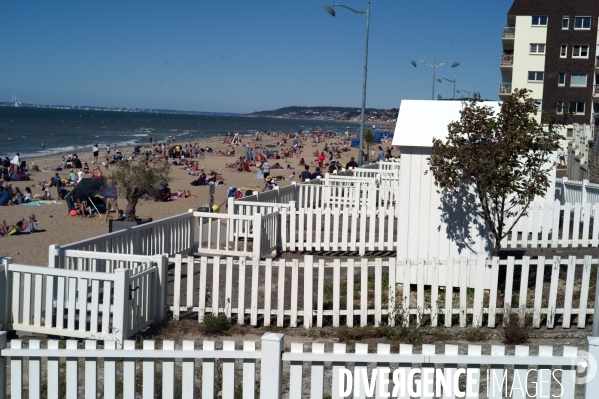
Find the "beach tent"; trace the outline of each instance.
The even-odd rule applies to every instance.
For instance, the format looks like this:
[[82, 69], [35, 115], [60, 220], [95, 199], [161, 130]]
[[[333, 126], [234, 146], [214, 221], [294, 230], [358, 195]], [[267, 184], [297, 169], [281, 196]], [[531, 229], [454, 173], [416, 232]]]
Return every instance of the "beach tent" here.
[[360, 139], [358, 138], [352, 138], [351, 140], [351, 144], [350, 144], [352, 148], [356, 148], [359, 147], [360, 141]]
[[83, 178], [74, 189], [69, 192], [65, 197], [69, 211], [73, 209], [75, 201], [79, 196], [84, 201], [94, 208], [94, 205], [100, 213], [105, 212], [106, 185], [106, 180], [103, 178]]

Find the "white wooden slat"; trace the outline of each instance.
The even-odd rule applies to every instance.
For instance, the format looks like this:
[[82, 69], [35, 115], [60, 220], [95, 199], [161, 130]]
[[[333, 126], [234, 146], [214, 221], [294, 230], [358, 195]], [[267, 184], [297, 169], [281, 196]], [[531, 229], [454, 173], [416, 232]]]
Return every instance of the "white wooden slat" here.
[[340, 259], [334, 259], [333, 266], [333, 327], [339, 327], [340, 305], [340, 297], [341, 279], [340, 281], [341, 264]]
[[[302, 399], [302, 387], [303, 383], [302, 378], [302, 369], [303, 363], [298, 361], [291, 361], [289, 368], [289, 399]], [[293, 342], [291, 344], [290, 353], [303, 353], [303, 343], [299, 343]]]
[[548, 248], [548, 239], [550, 230], [549, 226], [553, 225], [552, 224], [552, 205], [549, 201], [543, 204], [543, 208], [541, 228], [541, 248]]
[[467, 290], [468, 272], [468, 268], [467, 259], [463, 258], [460, 260], [459, 271], [459, 288], [460, 294], [459, 302], [460, 306], [459, 313], [459, 324], [462, 328], [466, 327], [467, 323]]
[[[368, 237], [369, 239], [367, 245], [368, 250], [372, 251], [376, 249], [375, 243], [376, 221], [376, 210], [373, 206], [372, 210], [367, 210], [369, 226], [368, 231], [369, 232]], [[374, 201], [370, 203], [374, 205]]]
[[200, 259], [200, 274], [199, 293], [198, 316], [198, 322], [202, 324], [205, 314], [206, 307], [207, 273], [207, 264], [208, 262], [207, 257], [203, 256]]
[[303, 306], [304, 326], [306, 328], [311, 328], [313, 319], [313, 256], [307, 254], [304, 258], [304, 302]]
[[[181, 360], [182, 394], [182, 398], [193, 398], [195, 394], [195, 358], [185, 358]], [[195, 342], [188, 340], [184, 340], [182, 344], [182, 349], [185, 351], [194, 351], [195, 347]], [[223, 375], [224, 373], [224, 365], [223, 367]], [[224, 390], [224, 383], [223, 388]]]
[[90, 320], [90, 333], [97, 333], [98, 329], [99, 301], [99, 280], [91, 280], [91, 297]]
[[[174, 399], [175, 395], [175, 358], [162, 358], [162, 399]], [[169, 340], [165, 340], [163, 343], [163, 350], [175, 350], [175, 341]], [[207, 380], [205, 383], [207, 386], [211, 380]]]
[[301, 208], [298, 211], [299, 222], [298, 225], [298, 250], [300, 251], [304, 251], [305, 249], [305, 209]]
[[285, 259], [280, 259], [279, 263], [278, 272], [278, 281], [277, 290], [278, 294], [277, 303], [277, 327], [284, 327], [284, 301], [285, 295], [284, 297], [285, 289], [285, 270], [286, 268]]
[[383, 272], [382, 263], [382, 258], [377, 257], [375, 260], [375, 296], [374, 300], [375, 308], [375, 314], [374, 321], [376, 328], [380, 325], [382, 318], [382, 276]]
[[55, 277], [47, 275], [46, 278], [46, 288], [45, 311], [45, 320], [44, 327], [53, 327], [53, 317], [50, 316], [54, 314], [54, 285]]
[[174, 285], [173, 296], [174, 294], [173, 303], [173, 317], [174, 321], [179, 320], [180, 316], [181, 298], [181, 288], [182, 266], [182, 254], [175, 254], [175, 266]]
[[[66, 277], [58, 277], [57, 286], [57, 299], [56, 304], [57, 308], [56, 315], [57, 313], [56, 320], [56, 324], [57, 322], [56, 329], [64, 329], [64, 321], [65, 299], [65, 283]], [[13, 290], [16, 292], [19, 290], [15, 289]]]
[[259, 277], [260, 263], [260, 259], [256, 258], [252, 258], [252, 279], [251, 288], [252, 286], [251, 295], [250, 320], [250, 324], [253, 326], [257, 326], [258, 322], [258, 299]]
[[590, 204], [584, 204], [583, 207], [584, 208], [583, 213], [584, 211], [583, 218], [583, 226], [581, 244], [582, 247], [587, 247], [589, 246], [589, 242], [591, 238], [590, 219], [591, 212], [590, 209]]
[[579, 246], [579, 234], [580, 226], [581, 208], [581, 204], [577, 203], [575, 203], [573, 208], [574, 212], [574, 216], [572, 234], [572, 242], [571, 246], [575, 248]]
[[[97, 358], [93, 358], [85, 358], [85, 399], [97, 399]], [[85, 351], [92, 351], [97, 349], [97, 341], [93, 340], [85, 340]]]
[[[144, 358], [142, 361], [142, 382], [143, 380], [142, 394], [144, 398], [153, 398], [155, 391], [155, 358]], [[155, 341], [151, 340], [143, 340], [143, 351], [155, 351]], [[188, 276], [189, 279], [189, 273]]]
[[306, 224], [306, 238], [305, 240], [306, 250], [312, 250], [313, 248], [313, 238], [312, 240], [313, 232], [313, 223], [314, 213], [312, 208], [310, 208], [306, 210], [307, 223]]
[[[384, 384], [377, 378], [375, 389], [375, 399], [381, 399], [390, 396], [383, 394], [387, 392], [392, 393], [391, 388], [391, 382]], [[379, 343], [377, 346], [377, 354], [388, 355], [392, 352], [389, 344], [385, 344]], [[390, 373], [390, 363], [379, 362], [375, 367], [385, 373]], [[390, 379], [392, 382], [391, 374]]]
[[240, 258], [239, 261], [238, 292], [238, 324], [244, 325], [245, 321], [245, 287], [246, 265], [246, 258]]
[[[264, 302], [264, 326], [270, 326], [271, 319], [271, 315], [272, 281], [272, 259], [267, 257], [265, 265]], [[232, 259], [231, 261], [231, 271], [232, 269]], [[229, 271], [226, 272], [229, 273]]]
[[469, 395], [467, 390], [465, 397], [469, 399], [472, 398], [479, 398], [480, 386], [481, 375], [480, 370], [481, 365], [474, 363], [477, 356], [481, 356], [482, 352], [482, 347], [479, 345], [468, 345], [468, 355], [472, 357], [473, 362], [466, 365], [467, 370], [467, 375], [470, 374], [471, 378], [467, 380], [467, 386], [469, 385], [472, 392], [476, 393], [475, 396]]
[[35, 274], [35, 283], [34, 306], [34, 311], [33, 324], [38, 327], [41, 326], [42, 309], [42, 305], [43, 277], [41, 274]]
[[[551, 395], [550, 393], [552, 377], [552, 370], [551, 366], [539, 365], [537, 375], [537, 394], [539, 398], [543, 397], [547, 397]], [[553, 347], [549, 346], [539, 345], [539, 357], [553, 357]]]
[[108, 281], [104, 281], [103, 286], [103, 293], [107, 293], [103, 295], [102, 322], [102, 328], [101, 332], [105, 334], [112, 332], [110, 326], [110, 313], [111, 299], [109, 294], [107, 294], [111, 292], [111, 286], [114, 286], [113, 282]]
[[[23, 396], [23, 377], [23, 362], [22, 358], [18, 357], [11, 357], [10, 364], [11, 398], [14, 399], [21, 399]], [[10, 347], [13, 349], [22, 349], [22, 340], [12, 340], [10, 343]], [[58, 387], [58, 379], [56, 379], [55, 383]]]
[[[193, 287], [194, 281], [194, 256], [188, 256], [186, 261], [187, 265], [187, 295], [186, 293], [187, 298], [186, 305], [187, 309], [193, 309], [193, 297], [194, 291]], [[219, 225], [220, 227], [220, 222]]]
[[[322, 228], [322, 217], [323, 213], [321, 208], [319, 208], [314, 210], [315, 221], [314, 236], [314, 248], [317, 252], [321, 250], [322, 237], [323, 233]], [[325, 234], [327, 233], [326, 231]]]
[[23, 273], [23, 290], [22, 319], [22, 323], [26, 325], [30, 325], [32, 321], [31, 316], [31, 281], [32, 281], [31, 277], [31, 273]]
[[[561, 366], [562, 371], [561, 374], [561, 383], [563, 391], [563, 395], [561, 397], [564, 399], [575, 399], [576, 366], [574, 361], [572, 361], [572, 365], [566, 366]], [[563, 357], [571, 357], [573, 358], [577, 356], [578, 348], [574, 346], [563, 346]]]
[[[202, 398], [211, 398], [215, 397], [214, 387], [215, 375], [215, 358], [204, 358], [202, 362]], [[204, 340], [202, 344], [202, 349], [206, 351], [213, 351], [215, 348], [215, 342], [213, 341]]]
[[396, 262], [396, 258], [389, 258], [389, 286], [387, 287], [388, 291], [388, 325], [395, 326], [395, 314], [397, 310], [396, 307], [396, 273], [397, 269]]
[[359, 244], [358, 249], [360, 256], [364, 256], [366, 248], [366, 237], [367, 219], [367, 213], [366, 209], [362, 209], [358, 211], [360, 219], [359, 220]]
[[291, 265], [292, 263], [292, 269], [291, 292], [291, 308], [290, 327], [297, 327], [298, 305], [298, 301], [299, 297], [298, 292], [298, 286], [299, 278], [298, 280], [299, 268], [299, 262], [297, 259], [293, 259]]
[[[74, 357], [67, 357], [66, 360], [66, 367], [65, 371], [66, 379], [66, 399], [76, 399], [79, 397], [78, 392], [78, 375], [79, 371], [78, 364], [78, 358]], [[66, 349], [77, 349], [77, 340], [66, 340]], [[126, 394], [126, 391], [123, 393]]]
[[[59, 395], [60, 369], [60, 362], [59, 357], [48, 357], [46, 365], [47, 365], [47, 399], [59, 399]], [[59, 348], [59, 341], [55, 340], [48, 340], [47, 346], [49, 350], [50, 349], [55, 350]], [[106, 394], [105, 397], [111, 399], [112, 399], [109, 394]], [[11, 370], [15, 370], [15, 369], [11, 367]]]
[[385, 217], [386, 215], [385, 208], [381, 206], [381, 207], [378, 208], [378, 212], [376, 216], [378, 220], [378, 244], [377, 249], [381, 251], [385, 250]]
[[552, 271], [550, 285], [550, 290], [548, 302], [547, 325], [548, 328], [554, 328], [554, 325], [556, 317], [557, 293], [558, 288], [560, 265], [562, 260], [558, 257], [554, 257], [552, 265]]
[[512, 255], [507, 258], [506, 273], [506, 281], [504, 295], [504, 302], [503, 311], [504, 309], [503, 318], [503, 325], [505, 328], [510, 313], [512, 306], [512, 299], [514, 276], [514, 267], [515, 259]]
[[[233, 258], [229, 256], [226, 258], [225, 275], [225, 300], [224, 304], [226, 317], [232, 318], [233, 297], [232, 299], [233, 285]], [[271, 290], [265, 290], [265, 294], [270, 298]], [[269, 285], [265, 286], [268, 287]]]
[[[352, 251], [356, 251], [357, 245], [358, 229], [357, 225], [358, 227], [359, 216], [360, 218], [359, 212], [351, 212], [351, 229], [350, 242], [349, 249]], [[346, 213], [350, 213], [348, 212], [343, 212]]]
[[[514, 370], [513, 385], [515, 389], [511, 389], [511, 394], [513, 398], [526, 399], [525, 387], [527, 379], [528, 365], [515, 365]], [[529, 347], [527, 346], [515, 345], [515, 356], [529, 358]]]
[[576, 256], [570, 256], [568, 260], [566, 286], [564, 301], [564, 312], [562, 326], [564, 328], [570, 328], [571, 322], [572, 309], [572, 305], [574, 289], [574, 285], [576, 266]]
[[[312, 362], [311, 365], [310, 398], [319, 399], [323, 399], [324, 385], [324, 362]], [[323, 354], [325, 347], [324, 343], [312, 343], [312, 353]]]
[[518, 306], [521, 318], [521, 322], [524, 322], [525, 310], [527, 306], [528, 284], [530, 264], [530, 258], [526, 256], [522, 259], [521, 277], [520, 280], [519, 298], [519, 302]]
[[[255, 395], [256, 375], [256, 359], [243, 359], [242, 382], [242, 397], [245, 399], [254, 399]], [[244, 341], [243, 346], [243, 350], [246, 352], [255, 352], [256, 348], [256, 341]]]
[[477, 328], [482, 326], [483, 311], [484, 291], [484, 286], [485, 278], [487, 273], [486, 260], [484, 256], [479, 256], [476, 261], [475, 286], [473, 304], [473, 326]]
[[582, 274], [581, 286], [579, 306], [578, 321], [578, 328], [586, 328], [586, 315], [588, 299], [589, 289], [590, 277], [592, 266], [592, 257], [588, 255], [584, 257], [584, 262]]
[[[345, 368], [345, 363], [341, 362], [332, 362], [332, 384], [331, 388], [332, 398], [338, 398], [342, 397], [339, 388], [340, 376], [341, 370]], [[346, 344], [338, 343], [333, 343], [333, 354], [346, 354]]]
[[431, 312], [430, 316], [431, 320], [431, 327], [437, 327], [438, 323], [438, 307], [439, 273], [439, 260], [435, 257], [430, 265], [428, 265], [430, 273], [431, 291], [431, 301], [430, 308]]
[[490, 274], [491, 272], [491, 283], [489, 295], [489, 301], [488, 324], [489, 328], [495, 328], [496, 323], [497, 305], [498, 294], [499, 280], [499, 257], [493, 257], [492, 260]]
[[[41, 366], [41, 357], [37, 356], [29, 357], [29, 367], [28, 371], [29, 379], [29, 398], [40, 398], [41, 396], [42, 367]], [[40, 349], [40, 340], [29, 340], [29, 349], [38, 350]], [[1, 389], [5, 389], [3, 386]]]
[[561, 215], [561, 205], [558, 199], [552, 205], [552, 218], [551, 243], [551, 247], [557, 248], [559, 243], [559, 227]]
[[[421, 365], [422, 379], [422, 387], [421, 385], [422, 393], [421, 398], [430, 398], [432, 399], [434, 395], [429, 395], [426, 393], [434, 394], [434, 379], [435, 381], [434, 372], [434, 364], [428, 363], [424, 363]], [[424, 344], [422, 347], [422, 355], [435, 355], [435, 345]], [[429, 381], [429, 384], [426, 384], [426, 381]]]
[[317, 300], [317, 327], [320, 328], [323, 326], [324, 294], [324, 259], [320, 259], [318, 265]]
[[522, 241], [521, 245], [523, 248], [527, 248], [529, 243], [529, 239], [528, 234], [529, 236], [529, 230], [530, 220], [529, 216], [524, 216], [521, 218], [522, 224]]
[[539, 216], [540, 210], [539, 211], [540, 206], [541, 205], [537, 203], [533, 203], [532, 208], [532, 218], [533, 224], [531, 238], [531, 247], [535, 249], [538, 245], [539, 235], [539, 224], [540, 214]]
[[[222, 399], [234, 399], [235, 393], [235, 359], [222, 359]], [[235, 341], [223, 341], [223, 351], [235, 351]]]
[[563, 215], [562, 234], [562, 238], [561, 247], [568, 247], [569, 245], [570, 220], [571, 218], [571, 210], [572, 208], [570, 203], [565, 203], [563, 207]]
[[402, 288], [402, 315], [401, 315], [403, 319], [402, 324], [405, 328], [409, 325], [410, 306], [411, 274], [411, 260], [406, 258], [404, 265], [403, 271]]
[[593, 220], [592, 238], [591, 245], [593, 247], [598, 247], [599, 245], [599, 223], [595, 223], [596, 218], [599, 218], [599, 204], [595, 204], [591, 206], [591, 208], [594, 216], [595, 215], [596, 215]]
[[[504, 365], [490, 365], [490, 381], [488, 381], [488, 397], [491, 399], [502, 399], [504, 395], [509, 395], [509, 392], [504, 392], [505, 385], [502, 385], [502, 381], [504, 380], [503, 371], [504, 373]], [[501, 345], [491, 345], [491, 355], [494, 357], [505, 357], [505, 346]], [[533, 233], [533, 235], [537, 233]]]
[[83, 332], [87, 331], [87, 314], [88, 292], [88, 280], [83, 278], [82, 277], [79, 281], [77, 296], [79, 304], [79, 331]]
[[[367, 371], [367, 363], [356, 362], [354, 365], [354, 375], [358, 376], [362, 373]], [[368, 344], [356, 343], [355, 346], [355, 354], [368, 354]], [[364, 389], [362, 389], [360, 393], [362, 395], [356, 396], [354, 392], [354, 398], [358, 397], [358, 398], [362, 399], [366, 398]]]
[[345, 251], [349, 250], [348, 249], [349, 244], [348, 240], [348, 236], [350, 228], [349, 216], [350, 212], [344, 211], [342, 213], [342, 219], [341, 223], [343, 227], [342, 226], [341, 235], [340, 250]]
[[[453, 298], [454, 276], [454, 263], [453, 258], [448, 258], [447, 262], [446, 271], [446, 289], [444, 317], [444, 323], [445, 327], [452, 327], [453, 305]], [[456, 270], [460, 269], [455, 268]]]
[[[292, 207], [289, 211], [289, 224], [290, 222], [289, 230], [290, 234], [289, 241], [290, 252], [291, 250], [292, 252], [296, 250], [296, 241], [297, 243], [296, 234], [296, 223], [298, 212], [298, 210]], [[325, 236], [326, 238], [326, 233], [327, 231], [325, 228]]]
[[360, 305], [360, 326], [363, 327], [367, 325], [368, 299], [368, 292], [367, 294], [368, 286], [368, 260], [362, 257], [361, 264], [361, 282]]
[[353, 327], [354, 323], [354, 280], [355, 266], [354, 259], [348, 259], [347, 266], [347, 312], [346, 323], [348, 327]]
[[540, 327], [541, 315], [541, 310], [543, 290], [543, 280], [545, 265], [545, 256], [539, 256], [536, 274], [536, 280], [534, 296], [533, 324], [534, 329]]
[[215, 315], [219, 314], [220, 300], [220, 256], [213, 256], [212, 278], [212, 306], [211, 304], [212, 310], [212, 314]]

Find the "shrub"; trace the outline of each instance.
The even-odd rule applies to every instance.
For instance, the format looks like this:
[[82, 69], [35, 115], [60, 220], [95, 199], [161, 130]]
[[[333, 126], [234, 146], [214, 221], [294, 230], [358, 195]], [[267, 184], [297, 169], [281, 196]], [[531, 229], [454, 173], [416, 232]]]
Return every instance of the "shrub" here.
[[230, 328], [231, 330], [232, 323], [231, 319], [224, 314], [212, 315], [214, 314], [210, 314], [205, 316], [201, 325], [201, 331], [206, 334], [217, 335], [228, 335]]
[[522, 344], [527, 342], [529, 338], [530, 322], [529, 318], [525, 318], [523, 321], [517, 314], [510, 314], [506, 321], [503, 332], [504, 332], [504, 343], [509, 344], [516, 344], [514, 345]]

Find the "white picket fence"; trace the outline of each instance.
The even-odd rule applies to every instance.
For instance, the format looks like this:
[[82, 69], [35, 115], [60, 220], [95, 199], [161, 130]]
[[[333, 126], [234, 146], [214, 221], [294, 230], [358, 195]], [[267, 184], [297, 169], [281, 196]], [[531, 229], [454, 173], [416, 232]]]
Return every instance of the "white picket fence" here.
[[556, 198], [563, 206], [566, 202], [572, 204], [579, 203], [582, 205], [599, 203], [599, 184], [591, 183], [587, 179], [580, 181], [570, 180], [565, 177], [556, 180]]
[[366, 258], [315, 262], [313, 256], [306, 255], [303, 262], [267, 259], [259, 262], [244, 258], [203, 257], [198, 259], [178, 256], [170, 261], [175, 262], [173, 303], [169, 306], [177, 320], [182, 312], [195, 312], [200, 322], [206, 314], [226, 314], [240, 324], [290, 326], [321, 327], [325, 324], [355, 326], [378, 325], [382, 322], [393, 325], [427, 321], [432, 326], [480, 326], [497, 327], [498, 317], [507, 314], [530, 315], [533, 328], [560, 326], [565, 329], [573, 327], [586, 328], [588, 315], [593, 315], [593, 292], [589, 292], [591, 279], [597, 274], [597, 259], [568, 257], [508, 259], [492, 258], [435, 260], [430, 262], [376, 258], [373, 262]]
[[[580, 203], [572, 204], [566, 202], [563, 206], [557, 200], [553, 203], [532, 203], [527, 216], [521, 218], [510, 234], [503, 239], [502, 246], [506, 248], [530, 247], [535, 248], [580, 247], [599, 247], [599, 223], [594, 223], [594, 214], [599, 207], [599, 203], [581, 205]], [[512, 225], [509, 221], [506, 225]]]
[[[131, 269], [121, 268], [114, 270], [99, 271], [91, 267], [87, 269], [64, 269], [12, 264], [12, 258], [2, 258], [2, 267], [4, 271], [0, 276], [0, 285], [7, 289], [0, 291], [0, 299], [4, 310], [2, 320], [3, 328], [51, 335], [93, 339], [112, 339], [122, 343], [125, 339], [157, 321], [162, 321], [165, 315], [167, 258], [163, 256], [141, 258]], [[110, 258], [113, 254], [94, 253], [98, 261]]]
[[[223, 341], [221, 349], [217, 349], [214, 341], [205, 340], [197, 350], [195, 341], [183, 341], [181, 347], [173, 341], [143, 341], [143, 348], [137, 349], [134, 341], [125, 341], [123, 349], [116, 349], [115, 341], [86, 341], [84, 346], [75, 341], [66, 341], [66, 348], [61, 348], [60, 341], [50, 340], [45, 346], [38, 340], [30, 340], [27, 347], [18, 339], [7, 345], [5, 332], [0, 332], [0, 399], [46, 396], [50, 399], [86, 397], [114, 398], [121, 395], [125, 398], [206, 398], [281, 399], [285, 393], [290, 399], [331, 397], [336, 399], [344, 397], [340, 391], [341, 370], [345, 369], [358, 376], [365, 371], [371, 376], [372, 370], [402, 374], [405, 379], [413, 368], [421, 368], [421, 397], [432, 397], [423, 392], [434, 392], [436, 397], [442, 394], [434, 384], [435, 368], [443, 370], [448, 382], [442, 397], [452, 397], [454, 380], [458, 367], [467, 369], [459, 383], [460, 391], [470, 390], [477, 393], [474, 397], [499, 398], [510, 395], [502, 385], [510, 387], [519, 379], [521, 388], [536, 389], [544, 397], [576, 398], [585, 394], [587, 398], [596, 396], [592, 382], [584, 386], [577, 382], [577, 367], [590, 361], [574, 346], [564, 346], [555, 352], [552, 346], [516, 346], [515, 355], [506, 355], [506, 346], [493, 344], [490, 350], [479, 345], [469, 345], [466, 351], [451, 343], [437, 349], [434, 345], [423, 345], [420, 349], [406, 344], [400, 344], [398, 352], [392, 351], [390, 344], [379, 344], [373, 349], [367, 344], [357, 343], [353, 352], [344, 344], [311, 343], [309, 350], [304, 343], [291, 343], [290, 350], [285, 350], [283, 334], [264, 333], [260, 342], [248, 341], [238, 344], [234, 341]], [[367, 396], [385, 397], [377, 393], [386, 388], [391, 392], [396, 388], [393, 379], [387, 382], [376, 381], [373, 392]], [[397, 386], [400, 397], [410, 397], [407, 383]], [[560, 383], [553, 385], [551, 375]], [[85, 365], [80, 373], [80, 361]], [[539, 370], [529, 373], [529, 369]]]
[[[166, 253], [171, 256], [177, 253], [188, 253], [194, 250], [194, 213], [191, 209], [189, 212], [114, 232], [87, 239], [61, 246], [65, 250], [74, 250], [93, 251], [113, 253], [143, 255], [148, 256]], [[53, 248], [50, 249], [49, 264], [51, 268], [54, 257]]]

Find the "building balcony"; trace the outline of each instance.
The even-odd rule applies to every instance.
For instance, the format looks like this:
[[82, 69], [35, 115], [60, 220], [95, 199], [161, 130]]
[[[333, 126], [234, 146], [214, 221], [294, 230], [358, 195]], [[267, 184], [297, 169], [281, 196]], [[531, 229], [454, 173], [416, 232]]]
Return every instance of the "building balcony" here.
[[513, 54], [503, 54], [501, 57], [501, 67], [512, 67], [513, 65]]
[[595, 68], [598, 68], [599, 70], [599, 56], [597, 56], [595, 62]]
[[504, 27], [503, 30], [503, 34], [502, 38], [505, 39], [514, 39], [515, 37], [515, 27]]
[[593, 88], [593, 96], [595, 97], [599, 97], [599, 85], [594, 85]]
[[500, 83], [500, 87], [499, 92], [500, 96], [503, 95], [511, 95], [512, 89], [512, 84], [510, 83]]

